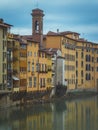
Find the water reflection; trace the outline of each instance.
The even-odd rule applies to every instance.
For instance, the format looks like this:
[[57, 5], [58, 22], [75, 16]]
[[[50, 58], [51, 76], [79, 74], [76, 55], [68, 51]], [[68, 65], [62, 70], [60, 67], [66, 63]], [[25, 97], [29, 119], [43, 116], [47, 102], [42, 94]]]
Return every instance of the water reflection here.
[[53, 103], [43, 105], [40, 104], [35, 106], [35, 107], [15, 108], [7, 109], [9, 110], [0, 111], [0, 130], [98, 130], [98, 97], [94, 97], [92, 98], [79, 100], [67, 101], [60, 101]]

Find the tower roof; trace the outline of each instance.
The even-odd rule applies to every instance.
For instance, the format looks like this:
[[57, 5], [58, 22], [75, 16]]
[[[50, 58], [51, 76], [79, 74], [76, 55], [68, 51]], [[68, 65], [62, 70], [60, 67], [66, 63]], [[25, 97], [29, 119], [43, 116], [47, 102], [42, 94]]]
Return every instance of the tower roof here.
[[30, 15], [34, 16], [38, 16], [36, 15], [41, 16], [43, 17], [44, 15], [43, 10], [42, 10], [38, 8], [32, 10], [32, 14]]

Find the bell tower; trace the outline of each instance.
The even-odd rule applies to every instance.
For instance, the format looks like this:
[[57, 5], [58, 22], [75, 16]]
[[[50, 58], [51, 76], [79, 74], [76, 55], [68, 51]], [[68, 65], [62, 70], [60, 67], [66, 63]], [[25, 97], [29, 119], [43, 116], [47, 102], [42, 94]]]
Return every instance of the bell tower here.
[[42, 10], [38, 8], [35, 8], [37, 9], [32, 10], [32, 15], [31, 13], [32, 17], [32, 32], [33, 40], [34, 40], [40, 43], [40, 46], [42, 46], [43, 34], [43, 17], [44, 15], [43, 10]]

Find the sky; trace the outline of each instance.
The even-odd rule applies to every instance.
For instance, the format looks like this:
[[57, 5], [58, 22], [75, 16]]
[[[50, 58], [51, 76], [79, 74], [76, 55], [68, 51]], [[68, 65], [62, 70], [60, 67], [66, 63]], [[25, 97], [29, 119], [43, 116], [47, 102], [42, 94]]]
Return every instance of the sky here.
[[98, 43], [98, 0], [1, 0], [0, 3], [0, 18], [3, 18], [5, 22], [10, 24], [14, 26], [11, 28], [11, 32], [16, 34], [25, 35], [31, 35], [32, 33], [32, 17], [31, 15], [32, 9], [39, 8], [43, 10], [45, 15], [44, 18], [44, 26], [43, 30], [45, 35], [48, 31], [54, 31], [56, 32], [58, 28], [60, 32], [63, 31], [73, 31], [79, 33], [80, 33], [80, 37], [85, 38], [86, 40]]

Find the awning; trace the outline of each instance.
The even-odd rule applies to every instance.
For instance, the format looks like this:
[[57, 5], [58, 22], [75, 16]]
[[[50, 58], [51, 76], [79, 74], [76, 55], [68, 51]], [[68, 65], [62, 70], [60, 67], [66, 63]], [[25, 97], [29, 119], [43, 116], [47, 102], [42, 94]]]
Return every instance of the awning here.
[[17, 80], [18, 81], [20, 79], [14, 76], [13, 77], [12, 76], [13, 80]]

